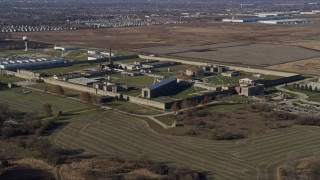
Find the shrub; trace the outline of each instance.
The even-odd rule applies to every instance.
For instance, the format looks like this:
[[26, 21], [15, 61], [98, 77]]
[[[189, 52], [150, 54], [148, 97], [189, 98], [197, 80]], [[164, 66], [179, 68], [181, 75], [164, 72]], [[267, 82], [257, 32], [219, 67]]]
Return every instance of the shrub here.
[[148, 169], [150, 171], [156, 174], [164, 175], [168, 174], [169, 169], [168, 166], [161, 164], [153, 164], [149, 166]]

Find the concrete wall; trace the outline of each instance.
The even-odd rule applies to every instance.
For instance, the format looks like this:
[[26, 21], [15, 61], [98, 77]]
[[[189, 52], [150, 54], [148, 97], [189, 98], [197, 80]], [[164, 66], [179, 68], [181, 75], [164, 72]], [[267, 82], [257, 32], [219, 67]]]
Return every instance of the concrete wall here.
[[[94, 94], [105, 96], [120, 97], [120, 93], [115, 93], [102, 90], [100, 90], [90, 87], [83, 86], [75, 84], [73, 84], [63, 81], [61, 81], [49, 78], [45, 78], [44, 81], [46, 83], [54, 85], [59, 85], [62, 87], [76, 90], [84, 92], [88, 92]], [[127, 100], [128, 100], [134, 103], [145, 105], [161, 109], [165, 109], [166, 105], [166, 103], [160, 102], [155, 101], [141, 98], [131, 96], [123, 95], [124, 99]]]
[[266, 85], [264, 86], [274, 86], [288, 83], [296, 81], [303, 79], [303, 76], [299, 75], [293, 75], [295, 76], [286, 77], [274, 80], [265, 80], [264, 84]]
[[134, 103], [141, 104], [157, 108], [162, 109], [169, 109], [167, 108], [166, 108], [168, 103], [160, 102], [148, 99], [139, 98], [137, 97], [129, 96], [124, 95], [124, 98], [127, 99], [127, 96], [129, 100], [129, 101]]
[[[297, 75], [298, 74], [284, 72], [269, 70], [260, 69], [254, 68], [250, 68], [234, 66], [227, 66], [234, 70], [247, 72], [254, 73], [258, 73], [268, 75], [273, 75], [277, 76], [288, 77]], [[206, 66], [208, 65], [208, 63], [192, 61], [177, 59], [170, 58], [156, 57], [149, 56], [143, 55], [139, 55], [140, 58], [145, 59], [155, 60], [164, 61], [171, 61], [178, 62], [184, 64], [192, 65], [197, 66]], [[209, 64], [213, 64], [214, 63], [209, 63]]]
[[38, 77], [30, 76], [32, 75], [23, 74], [13, 71], [6, 70], [2, 70], [2, 73], [5, 74], [15, 76], [20, 78], [29, 80], [37, 78]]

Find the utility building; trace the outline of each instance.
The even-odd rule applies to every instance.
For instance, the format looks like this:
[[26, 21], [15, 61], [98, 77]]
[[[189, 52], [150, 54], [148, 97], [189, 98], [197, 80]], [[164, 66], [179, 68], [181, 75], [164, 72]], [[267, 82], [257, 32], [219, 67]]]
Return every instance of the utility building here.
[[174, 89], [176, 89], [177, 85], [177, 78], [173, 77], [171, 77], [154, 84], [142, 89], [142, 97], [147, 98], [155, 98], [160, 96], [169, 95], [170, 92]]

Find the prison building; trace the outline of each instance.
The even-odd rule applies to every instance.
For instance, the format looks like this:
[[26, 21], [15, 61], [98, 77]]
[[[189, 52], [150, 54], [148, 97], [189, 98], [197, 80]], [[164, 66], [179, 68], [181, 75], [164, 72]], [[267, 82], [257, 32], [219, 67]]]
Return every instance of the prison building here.
[[186, 75], [189, 76], [193, 76], [194, 77], [199, 76], [203, 76], [204, 74], [204, 70], [201, 68], [197, 67], [193, 67], [186, 70]]
[[243, 86], [239, 86], [235, 88], [236, 92], [240, 95], [249, 96], [262, 95], [264, 94], [264, 90], [265, 86], [262, 84], [256, 84], [258, 85]]
[[257, 84], [259, 83], [263, 83], [264, 79], [257, 77], [250, 77], [252, 78], [247, 78], [239, 79], [239, 82], [240, 86], [247, 86]]
[[177, 78], [173, 77], [171, 77], [154, 84], [142, 89], [142, 97], [147, 98], [155, 98], [160, 96], [169, 95], [170, 92], [177, 87]]

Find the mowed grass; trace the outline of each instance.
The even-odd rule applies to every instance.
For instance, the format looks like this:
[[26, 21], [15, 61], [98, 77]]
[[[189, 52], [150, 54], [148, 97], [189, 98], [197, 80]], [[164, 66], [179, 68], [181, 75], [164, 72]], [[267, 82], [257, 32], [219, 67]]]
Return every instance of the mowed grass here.
[[17, 82], [25, 81], [24, 79], [9, 75], [0, 74], [0, 82], [8, 83], [12, 83]]
[[[156, 70], [155, 74], [166, 76], [171, 77], [169, 76], [174, 76], [179, 75], [186, 72], [186, 68], [187, 69], [194, 66], [189, 65], [183, 65], [179, 64], [181, 65], [168, 66], [168, 67], [157, 68], [154, 70]], [[168, 71], [169, 70], [171, 71]]]
[[82, 70], [88, 68], [96, 67], [100, 64], [98, 63], [89, 64], [91, 63], [86, 63], [84, 64], [77, 64], [70, 66], [54, 68], [38, 70], [35, 72], [43, 73], [49, 76], [51, 76], [62, 73], [66, 73], [76, 71]]
[[310, 97], [308, 99], [309, 101], [320, 102], [320, 93], [318, 92], [312, 92], [308, 90], [304, 90], [293, 88], [293, 85], [288, 85], [287, 87], [283, 87], [291, 91], [296, 92], [302, 93], [307, 95], [308, 96]]
[[207, 91], [207, 90], [202, 88], [196, 87], [195, 88], [192, 84], [192, 86], [182, 91], [177, 94], [176, 94], [172, 97], [181, 99], [188, 98], [200, 95], [201, 94], [203, 94], [203, 91]]
[[150, 85], [153, 84], [154, 80], [154, 78], [153, 77], [145, 76], [132, 76], [134, 77], [128, 76], [130, 77], [122, 77], [116, 80], [115, 81], [115, 82], [120, 83], [126, 84], [130, 86], [138, 87], [142, 88]]
[[279, 165], [285, 163], [291, 155], [302, 157], [312, 156], [320, 151], [320, 129], [316, 127], [301, 126], [285, 129], [272, 131], [272, 132], [247, 139], [234, 141], [218, 141], [192, 138], [161, 135], [151, 130], [145, 122], [134, 118], [110, 112], [103, 112], [88, 116], [74, 119], [63, 129], [52, 136], [53, 141], [64, 148], [81, 149], [100, 158], [105, 158], [117, 156], [130, 159], [137, 159], [141, 157], [146, 157], [150, 160], [162, 162], [167, 162], [179, 165], [190, 167], [194, 169], [207, 172], [217, 180], [236, 179], [242, 180], [255, 179], [276, 179], [276, 170]]
[[162, 111], [154, 109], [149, 107], [136, 104], [131, 103], [126, 101], [114, 101], [106, 103], [105, 104], [105, 105], [113, 108], [122, 111], [133, 114], [142, 115], [154, 115], [161, 114], [162, 112]]
[[[42, 108], [43, 104], [48, 103], [50, 103], [52, 107], [54, 113], [58, 111], [66, 112], [70, 111], [83, 110], [92, 107], [91, 105], [87, 104], [77, 101], [49, 94], [44, 94], [43, 92], [35, 91], [30, 90], [33, 91], [32, 92], [28, 94], [24, 94], [18, 93], [18, 91], [24, 89], [22, 88], [16, 88], [12, 89], [4, 90], [0, 91], [0, 102], [3, 102], [9, 104], [10, 108], [18, 111], [25, 112], [42, 112]], [[25, 89], [28, 90], [30, 89]]]
[[[220, 75], [215, 76], [210, 78], [208, 78], [209, 82], [213, 83], [217, 85], [222, 85], [222, 82], [225, 85], [229, 84], [233, 84], [235, 85], [239, 84], [239, 79], [248, 78], [252, 78], [254, 74], [250, 73], [241, 72], [241, 76], [233, 77], [227, 77]], [[266, 80], [273, 80], [281, 78], [282, 77], [271, 75], [263, 75], [260, 77]]]
[[[40, 90], [44, 92], [45, 88], [48, 88], [48, 92], [55, 93], [56, 93], [56, 90], [57, 86], [55, 85], [53, 85], [45, 83], [37, 83], [39, 84], [35, 84], [30, 86], [31, 88], [35, 88]], [[64, 90], [64, 96], [78, 98], [81, 93], [80, 91], [70, 90], [72, 89], [63, 88]]]

